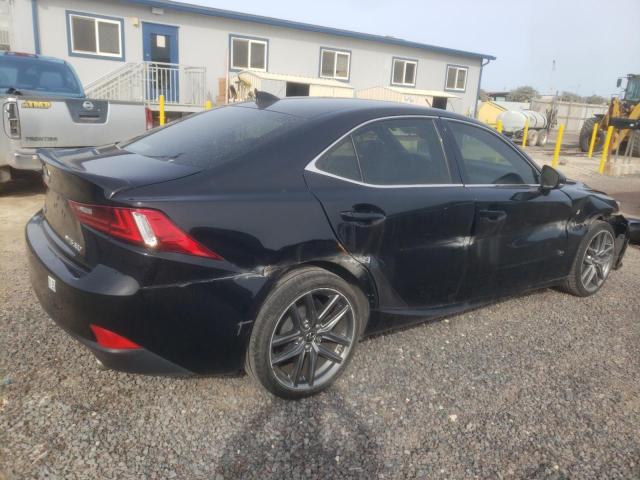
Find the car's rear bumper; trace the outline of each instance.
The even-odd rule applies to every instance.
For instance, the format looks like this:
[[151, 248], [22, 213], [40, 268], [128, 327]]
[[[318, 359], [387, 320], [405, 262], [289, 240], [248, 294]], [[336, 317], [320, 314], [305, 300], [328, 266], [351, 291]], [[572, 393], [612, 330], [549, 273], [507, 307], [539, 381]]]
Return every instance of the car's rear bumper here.
[[[190, 283], [147, 287], [141, 286], [137, 280], [104, 265], [99, 265], [87, 271], [72, 263], [61, 251], [52, 238], [53, 233], [40, 212], [30, 220], [26, 229], [32, 287], [44, 309], [57, 324], [91, 350], [105, 366], [129, 372], [163, 374], [216, 374], [233, 373], [241, 370], [253, 316], [254, 300], [266, 281], [263, 276], [239, 275]], [[129, 350], [113, 350], [99, 346], [90, 325], [102, 327], [138, 344], [142, 348]]]

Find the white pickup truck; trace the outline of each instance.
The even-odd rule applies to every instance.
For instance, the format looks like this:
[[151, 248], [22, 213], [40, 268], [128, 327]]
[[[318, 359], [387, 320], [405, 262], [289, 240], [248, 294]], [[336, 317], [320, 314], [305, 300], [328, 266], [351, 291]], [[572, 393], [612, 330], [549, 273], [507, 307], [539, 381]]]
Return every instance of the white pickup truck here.
[[76, 73], [68, 63], [62, 60], [44, 56], [11, 52], [0, 53], [0, 100], [2, 108], [3, 132], [0, 132], [0, 183], [8, 181], [21, 171], [29, 170], [36, 171], [42, 168], [37, 152], [39, 148], [62, 149], [112, 144], [141, 134], [152, 125], [150, 112], [140, 103], [87, 99]]

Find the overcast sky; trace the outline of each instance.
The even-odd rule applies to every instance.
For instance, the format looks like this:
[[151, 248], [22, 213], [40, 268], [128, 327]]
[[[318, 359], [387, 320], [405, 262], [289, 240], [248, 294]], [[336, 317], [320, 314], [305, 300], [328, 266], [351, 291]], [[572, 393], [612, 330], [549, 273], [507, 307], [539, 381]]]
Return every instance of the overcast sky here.
[[[302, 0], [244, 0], [240, 2], [228, 0], [187, 0], [187, 3], [196, 3], [226, 9], [370, 33], [393, 36], [413, 41], [495, 55], [498, 59], [485, 68], [482, 87], [487, 90], [502, 90], [528, 84], [545, 93], [567, 90], [583, 95], [597, 94], [608, 96], [615, 91], [616, 78], [631, 73], [640, 73], [640, 0], [383, 0], [323, 0], [311, 2]], [[552, 74], [553, 59], [557, 66]]]

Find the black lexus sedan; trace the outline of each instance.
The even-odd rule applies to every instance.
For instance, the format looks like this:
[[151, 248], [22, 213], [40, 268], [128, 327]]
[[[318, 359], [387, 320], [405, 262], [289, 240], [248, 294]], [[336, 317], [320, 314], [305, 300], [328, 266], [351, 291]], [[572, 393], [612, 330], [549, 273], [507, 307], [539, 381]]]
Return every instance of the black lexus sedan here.
[[628, 227], [613, 198], [566, 178], [549, 167], [540, 168], [507, 139], [476, 121], [444, 111], [399, 104], [349, 99], [275, 99], [258, 95], [258, 102], [235, 104], [198, 114], [119, 145], [42, 154], [46, 195], [45, 206], [26, 225], [33, 288], [46, 311], [62, 328], [91, 350], [105, 366], [131, 372], [162, 374], [220, 374], [247, 370], [272, 394], [296, 399], [325, 389], [345, 370], [360, 337], [454, 313], [530, 289], [555, 286], [582, 297], [599, 291], [611, 270], [619, 266], [628, 241]]

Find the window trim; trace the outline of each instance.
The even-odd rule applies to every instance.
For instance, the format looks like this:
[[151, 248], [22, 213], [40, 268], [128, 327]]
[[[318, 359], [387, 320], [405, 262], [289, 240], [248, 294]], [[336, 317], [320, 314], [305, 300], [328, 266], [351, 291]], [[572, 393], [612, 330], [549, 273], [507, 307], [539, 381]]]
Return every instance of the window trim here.
[[[468, 66], [452, 64], [447, 64], [445, 75], [445, 79], [444, 88], [445, 91], [466, 92], [466, 89], [468, 81], [468, 74], [469, 68]], [[447, 87], [447, 82], [449, 71], [452, 67], [456, 69], [456, 75], [454, 85], [457, 85], [458, 76], [460, 70], [465, 70], [465, 78], [464, 87], [460, 89], [461, 88], [451, 88]]]
[[[351, 56], [352, 52], [349, 50], [333, 48], [334, 47], [320, 47], [319, 68], [318, 78], [330, 79], [339, 81], [344, 82], [350, 82], [351, 62]], [[327, 76], [322, 74], [322, 67], [323, 55], [325, 51], [328, 52], [332, 52], [336, 55], [334, 57], [333, 76]], [[348, 60], [347, 77], [339, 77], [336, 75], [337, 63], [337, 54], [345, 54], [348, 56]]]
[[[461, 159], [459, 148], [453, 137], [453, 133], [447, 129], [445, 134], [449, 139], [452, 144], [453, 153], [461, 176], [464, 187], [490, 187], [503, 188], [507, 187], [514, 188], [523, 188], [540, 187], [540, 183], [532, 184], [480, 184], [466, 183], [467, 174], [462, 157]], [[466, 124], [486, 131], [495, 136], [527, 163], [539, 176], [542, 170], [527, 156], [514, 145], [508, 141], [504, 136], [493, 129], [482, 124], [455, 118], [439, 117], [446, 122], [454, 122]]]
[[[390, 82], [392, 86], [411, 87], [415, 87], [417, 80], [418, 60], [409, 58], [397, 57], [392, 57], [392, 61], [391, 76]], [[394, 78], [395, 66], [397, 61], [400, 62], [404, 62], [403, 73], [402, 77], [403, 81], [402, 83], [394, 82]], [[412, 63], [415, 65], [413, 83], [404, 83], [406, 72], [406, 63]]]
[[[106, 60], [125, 61], [124, 19], [120, 17], [115, 17], [77, 11], [67, 10], [65, 12], [66, 20], [68, 55], [71, 56]], [[84, 51], [74, 49], [73, 40], [72, 17], [79, 17], [94, 20], [95, 24], [96, 42], [96, 50], [99, 50], [99, 39], [98, 26], [99, 22], [114, 24], [118, 25], [120, 53], [116, 54]]]
[[[438, 120], [442, 118], [435, 115], [409, 115], [400, 115], [380, 117], [363, 122], [354, 127], [342, 135], [323, 150], [307, 164], [304, 170], [323, 175], [347, 182], [366, 187], [387, 189], [392, 188], [457, 187], [464, 187], [464, 183], [436, 184], [415, 184], [407, 185], [403, 184], [387, 185], [373, 184], [342, 177], [322, 170], [316, 167], [316, 162], [336, 145], [359, 129], [369, 124], [381, 121], [411, 118], [428, 120], [432, 120], [442, 148], [444, 157], [453, 178], [458, 172], [457, 168], [452, 168], [452, 163], [449, 157], [442, 133], [438, 125]], [[358, 157], [358, 153], [354, 143], [354, 149]]]
[[[269, 40], [265, 38], [253, 37], [234, 34], [229, 34], [229, 62], [228, 69], [232, 72], [238, 72], [246, 70], [248, 71], [267, 72], [268, 70], [269, 48]], [[248, 52], [248, 67], [242, 67], [234, 66], [233, 61], [233, 40], [243, 40], [247, 41], [249, 45]], [[265, 67], [263, 69], [251, 67], [251, 43], [259, 43], [265, 45], [264, 63]]]

